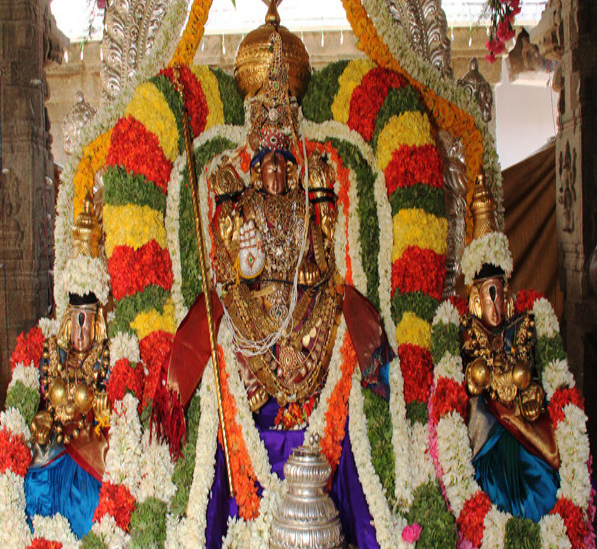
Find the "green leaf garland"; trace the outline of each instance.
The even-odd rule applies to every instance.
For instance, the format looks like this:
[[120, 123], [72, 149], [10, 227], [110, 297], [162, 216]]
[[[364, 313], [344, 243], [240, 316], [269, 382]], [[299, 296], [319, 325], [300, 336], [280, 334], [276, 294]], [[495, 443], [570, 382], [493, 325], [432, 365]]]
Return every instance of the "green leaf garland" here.
[[221, 99], [223, 106], [225, 124], [235, 125], [240, 126], [244, 125], [245, 120], [243, 100], [237, 89], [234, 78], [226, 73], [220, 68], [210, 69], [217, 79]]
[[6, 395], [5, 408], [6, 409], [13, 407], [19, 410], [26, 424], [30, 425], [39, 408], [40, 400], [40, 396], [39, 392], [32, 388], [26, 386], [20, 381], [16, 381], [8, 390]]
[[429, 296], [420, 291], [412, 292], [408, 292], [403, 294], [397, 289], [391, 301], [391, 312], [393, 321], [397, 325], [401, 322], [404, 312], [414, 312], [420, 318], [430, 322], [432, 321], [439, 303], [437, 299]]
[[440, 218], [446, 218], [446, 210], [444, 190], [440, 188], [430, 186], [426, 184], [419, 183], [409, 187], [398, 188], [390, 197], [390, 203], [393, 217], [402, 209], [412, 209], [417, 208], [422, 209], [426, 212]]
[[328, 65], [321, 70], [313, 73], [305, 96], [302, 103], [303, 114], [307, 120], [311, 120], [317, 123], [321, 123], [333, 119], [331, 108], [339, 89], [339, 79], [349, 63], [349, 60], [342, 60]]
[[130, 325], [141, 312], [148, 312], [156, 309], [162, 315], [165, 303], [170, 294], [160, 286], [154, 285], [149, 285], [141, 292], [137, 292], [131, 296], [127, 296], [116, 302], [115, 311], [115, 323], [117, 324], [119, 331], [123, 332], [134, 333]]
[[447, 325], [441, 322], [432, 326], [431, 348], [430, 348], [434, 364], [439, 362], [446, 352], [449, 352], [452, 356], [456, 357], [460, 356], [460, 346], [459, 327], [454, 324]]
[[134, 548], [154, 548], [163, 547], [166, 536], [166, 526], [167, 504], [156, 498], [151, 497], [146, 500], [136, 508], [131, 517], [130, 529], [131, 531], [130, 546]]
[[132, 173], [127, 173], [124, 169], [114, 166], [110, 166], [107, 171], [104, 177], [104, 203], [114, 206], [123, 206], [131, 204], [139, 206], [147, 206], [164, 214], [166, 210], [166, 196], [154, 183], [150, 181], [143, 175], [136, 175]]

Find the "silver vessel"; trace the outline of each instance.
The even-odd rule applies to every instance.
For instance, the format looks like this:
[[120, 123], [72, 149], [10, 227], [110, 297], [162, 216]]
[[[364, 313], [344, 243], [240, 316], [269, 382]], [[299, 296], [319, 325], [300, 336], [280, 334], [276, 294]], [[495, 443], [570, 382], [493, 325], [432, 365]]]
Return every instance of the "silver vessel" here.
[[294, 450], [284, 467], [284, 472], [289, 488], [280, 505], [277, 514], [272, 523], [272, 530], [270, 540], [270, 548], [275, 549], [306, 548], [329, 549], [344, 548], [345, 544], [337, 509], [325, 489], [331, 473], [331, 468], [322, 454], [319, 445], [319, 436], [310, 437], [310, 442]]

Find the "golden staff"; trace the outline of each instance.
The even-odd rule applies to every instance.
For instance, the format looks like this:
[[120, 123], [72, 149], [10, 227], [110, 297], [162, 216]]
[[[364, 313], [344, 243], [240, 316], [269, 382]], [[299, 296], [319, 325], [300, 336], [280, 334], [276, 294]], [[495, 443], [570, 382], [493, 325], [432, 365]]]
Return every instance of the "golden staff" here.
[[176, 63], [173, 67], [174, 85], [175, 90], [179, 93], [182, 101], [182, 115], [189, 181], [190, 186], [198, 248], [201, 274], [205, 299], [212, 360], [215, 381], [220, 425], [222, 432], [222, 438], [230, 491], [231, 496], [234, 497], [234, 491], [225, 424], [219, 370], [220, 372], [211, 300], [210, 276], [208, 272], [208, 267], [205, 257], [205, 249], [201, 216], [200, 201], [197, 191], [197, 183], [193, 150], [187, 111], [184, 98], [184, 87], [180, 78], [180, 66]]

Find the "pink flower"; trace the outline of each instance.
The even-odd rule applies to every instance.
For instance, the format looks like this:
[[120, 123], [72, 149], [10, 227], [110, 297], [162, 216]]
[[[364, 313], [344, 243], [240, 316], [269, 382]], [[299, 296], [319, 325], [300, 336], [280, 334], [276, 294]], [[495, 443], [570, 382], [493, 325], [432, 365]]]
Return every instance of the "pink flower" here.
[[405, 527], [402, 532], [402, 537], [404, 541], [409, 543], [413, 543], [419, 540], [421, 534], [422, 528], [418, 523], [414, 523]]
[[508, 20], [504, 20], [499, 23], [497, 29], [496, 35], [499, 41], [503, 43], [507, 42], [509, 40], [514, 37], [516, 33], [514, 29]]

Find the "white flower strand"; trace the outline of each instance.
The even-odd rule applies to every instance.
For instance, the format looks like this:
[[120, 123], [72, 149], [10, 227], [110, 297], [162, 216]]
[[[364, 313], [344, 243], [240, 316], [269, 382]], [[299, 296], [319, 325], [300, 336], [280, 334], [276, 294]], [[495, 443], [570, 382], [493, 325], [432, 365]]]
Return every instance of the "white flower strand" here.
[[563, 519], [560, 515], [546, 515], [540, 522], [541, 545], [542, 549], [572, 549], [572, 545], [567, 536], [566, 529]]
[[575, 382], [574, 377], [568, 367], [567, 359], [560, 360], [554, 359], [545, 366], [541, 375], [541, 379], [543, 387], [546, 393], [547, 401], [551, 400], [556, 390], [562, 388], [575, 388]]
[[123, 332], [118, 332], [110, 340], [110, 364], [112, 368], [118, 360], [125, 359], [132, 363], [137, 363], [141, 361], [139, 345], [139, 341], [136, 335]]
[[10, 390], [18, 382], [22, 383], [27, 388], [33, 389], [38, 392], [40, 388], [40, 376], [38, 367], [31, 362], [28, 366], [18, 362], [12, 373], [12, 377], [8, 387]]
[[129, 546], [130, 536], [118, 526], [115, 519], [111, 515], [107, 514], [101, 517], [100, 520], [92, 524], [92, 532], [102, 540], [108, 549], [124, 548]]
[[481, 549], [502, 549], [504, 545], [506, 529], [506, 525], [511, 516], [498, 510], [496, 506], [492, 504], [492, 506], [486, 515], [484, 521], [484, 531]]
[[35, 515], [32, 520], [35, 533], [33, 538], [42, 538], [51, 541], [62, 543], [64, 549], [78, 549], [80, 542], [72, 531], [68, 520], [63, 516], [58, 513], [50, 517]]
[[18, 409], [11, 407], [0, 413], [0, 429], [6, 430], [13, 436], [18, 436], [22, 434], [24, 441], [29, 442], [31, 437], [29, 426], [26, 423], [22, 415]]
[[8, 470], [5, 473], [0, 475], [0, 500], [2, 503], [0, 506], [0, 522], [3, 526], [0, 529], [0, 543], [2, 547], [18, 549], [23, 549], [30, 544], [31, 534], [27, 521], [25, 513], [25, 507], [24, 478]]
[[535, 301], [531, 311], [535, 317], [537, 337], [549, 337], [550, 338], [554, 337], [560, 333], [559, 322], [551, 304], [546, 298], [540, 298]]
[[510, 278], [513, 268], [513, 261], [509, 246], [508, 238], [504, 233], [496, 232], [492, 232], [487, 234], [480, 238], [472, 241], [465, 249], [462, 256], [461, 265], [462, 271], [465, 277], [465, 285], [471, 285], [484, 264], [490, 264], [500, 268], [504, 271], [506, 279]]

